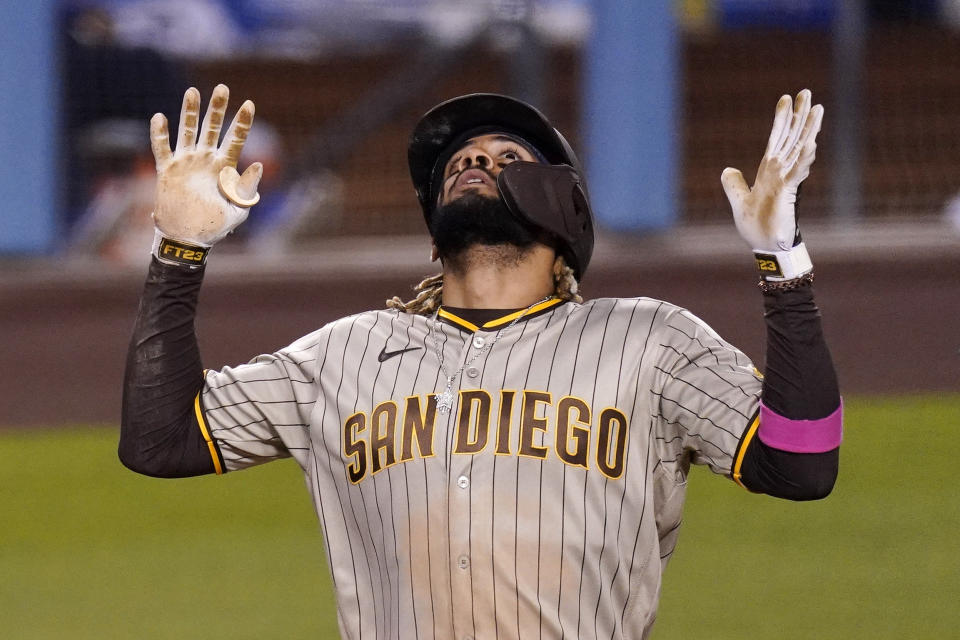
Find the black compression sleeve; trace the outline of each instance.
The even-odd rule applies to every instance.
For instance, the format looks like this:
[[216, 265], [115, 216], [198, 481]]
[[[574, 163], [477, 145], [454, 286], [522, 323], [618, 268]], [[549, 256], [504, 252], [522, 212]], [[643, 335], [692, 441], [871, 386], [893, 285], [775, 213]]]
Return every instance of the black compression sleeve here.
[[762, 400], [767, 407], [785, 418], [815, 420], [831, 415], [841, 403], [836, 376], [828, 348], [823, 336], [820, 313], [814, 301], [812, 285], [804, 284], [796, 289], [764, 295], [765, 317], [767, 328], [767, 350]]
[[[767, 329], [767, 354], [762, 399], [764, 405], [779, 415], [792, 420], [814, 420], [826, 417], [835, 412], [841, 403], [835, 371], [823, 335], [819, 311], [815, 304], [811, 285], [806, 284], [794, 290], [764, 294], [764, 300]], [[740, 470], [742, 482], [751, 490], [793, 500], [819, 499], [830, 493], [838, 475], [839, 449], [818, 453], [795, 453], [772, 448], [755, 436], [748, 444]]]
[[745, 452], [741, 468], [741, 480], [748, 489], [781, 498], [799, 501], [821, 499], [827, 496], [832, 490], [838, 474], [839, 456], [839, 448], [821, 453], [795, 453], [781, 450], [770, 447], [755, 437], [751, 441]]
[[191, 269], [162, 263], [152, 257], [128, 353], [124, 382], [119, 457], [125, 466], [142, 474], [159, 477], [184, 477], [212, 473], [223, 467], [216, 444], [207, 442], [195, 409], [195, 401], [203, 385], [203, 371], [194, 328], [197, 301], [203, 276], [203, 268]]

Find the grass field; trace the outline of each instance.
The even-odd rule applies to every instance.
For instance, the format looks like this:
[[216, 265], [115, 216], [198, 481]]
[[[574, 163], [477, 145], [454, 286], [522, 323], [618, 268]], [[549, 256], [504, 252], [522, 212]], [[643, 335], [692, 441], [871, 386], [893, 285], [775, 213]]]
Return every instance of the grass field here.
[[[283, 462], [228, 476], [169, 481], [142, 478], [123, 469], [116, 460], [114, 428], [0, 431], [0, 632], [4, 638], [42, 639], [161, 638], [336, 638], [336, 617], [319, 531], [297, 466]], [[691, 638], [825, 639], [958, 637], [960, 582], [960, 507], [953, 451], [960, 426], [960, 395], [848, 399], [840, 478], [832, 496], [823, 502], [797, 504], [749, 494], [699, 468], [692, 474], [685, 523], [677, 552], [667, 572], [654, 639]]]

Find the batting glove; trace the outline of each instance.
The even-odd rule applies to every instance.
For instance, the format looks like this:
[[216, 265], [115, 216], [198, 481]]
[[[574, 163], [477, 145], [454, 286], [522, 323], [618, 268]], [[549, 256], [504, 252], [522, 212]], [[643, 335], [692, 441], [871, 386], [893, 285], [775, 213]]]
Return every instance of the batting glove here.
[[774, 122], [764, 156], [759, 166], [753, 187], [748, 187], [740, 170], [728, 167], [722, 172], [721, 182], [732, 208], [734, 220], [739, 233], [753, 249], [761, 275], [765, 280], [778, 281], [794, 279], [812, 271], [812, 264], [801, 238], [796, 220], [795, 204], [800, 183], [809, 175], [810, 167], [815, 158], [816, 136], [820, 129], [823, 113], [822, 105], [811, 106], [811, 92], [805, 88], [797, 95], [795, 103], [789, 95], [783, 95], [777, 103]]
[[245, 220], [251, 207], [260, 199], [256, 190], [262, 175], [262, 166], [258, 161], [252, 164], [240, 175], [236, 168], [238, 160], [253, 121], [255, 104], [248, 100], [242, 104], [225, 134], [222, 144], [218, 145], [229, 97], [229, 89], [222, 83], [215, 88], [198, 134], [200, 95], [196, 88], [190, 87], [184, 95], [175, 150], [171, 152], [166, 116], [158, 112], [150, 121], [151, 144], [158, 171], [153, 219], [156, 227], [154, 253], [161, 261], [192, 266], [203, 265], [210, 248]]

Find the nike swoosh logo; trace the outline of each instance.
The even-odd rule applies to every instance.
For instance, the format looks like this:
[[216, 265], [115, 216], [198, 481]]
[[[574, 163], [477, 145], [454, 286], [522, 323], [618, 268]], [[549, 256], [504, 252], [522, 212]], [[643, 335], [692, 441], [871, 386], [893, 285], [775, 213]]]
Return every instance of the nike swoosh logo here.
[[394, 351], [386, 351], [385, 345], [378, 356], [378, 361], [382, 363], [391, 358], [406, 352], [420, 349], [422, 347], [412, 347], [398, 350]]

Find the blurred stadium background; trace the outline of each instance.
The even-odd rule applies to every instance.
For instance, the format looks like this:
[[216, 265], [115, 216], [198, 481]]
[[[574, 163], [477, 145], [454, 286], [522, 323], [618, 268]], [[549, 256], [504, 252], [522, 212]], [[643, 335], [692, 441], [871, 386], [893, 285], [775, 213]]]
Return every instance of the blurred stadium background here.
[[[125, 352], [150, 246], [153, 169], [146, 122], [155, 111], [166, 112], [175, 128], [183, 90], [194, 84], [206, 98], [218, 81], [230, 86], [234, 107], [247, 97], [257, 104], [257, 121], [241, 162], [265, 161], [262, 200], [239, 231], [217, 248], [208, 272], [198, 324], [206, 366], [232, 364], [278, 348], [331, 319], [379, 305], [434, 270], [405, 162], [406, 138], [419, 115], [442, 99], [473, 91], [506, 92], [532, 101], [572, 140], [585, 162], [600, 229], [594, 262], [582, 286], [587, 297], [650, 295], [686, 306], [761, 363], [763, 328], [749, 253], [735, 232], [718, 178], [724, 166], [740, 167], [750, 180], [763, 150], [777, 97], [807, 87], [827, 109], [817, 157], [800, 202], [802, 227], [817, 270], [818, 299], [848, 406], [848, 440], [863, 448], [847, 455], [838, 491], [824, 510], [779, 511], [768, 526], [770, 502], [742, 504], [729, 493], [691, 493], [692, 507], [725, 519], [723, 533], [692, 523], [675, 561], [702, 586], [691, 595], [681, 574], [667, 600], [666, 638], [689, 622], [699, 637], [729, 637], [764, 614], [740, 582], [759, 580], [748, 546], [784, 544], [782, 566], [768, 549], [756, 555], [784, 568], [769, 589], [813, 593], [834, 568], [842, 573], [823, 594], [804, 601], [803, 614], [777, 629], [777, 611], [756, 627], [772, 638], [903, 637], [950, 633], [957, 615], [939, 597], [960, 590], [957, 543], [938, 539], [924, 551], [924, 523], [960, 524], [957, 501], [950, 501], [945, 440], [957, 425], [960, 336], [960, 0], [485, 0], [7, 0], [0, 7], [0, 279], [0, 456], [0, 509], [13, 519], [0, 535], [0, 571], [11, 577], [0, 592], [0, 605], [18, 622], [12, 637], [110, 637], [128, 637], [155, 597], [183, 624], [164, 632], [165, 620], [136, 637], [192, 637], [193, 620], [219, 626], [230, 617], [232, 637], [263, 637], [245, 611], [268, 591], [281, 594], [268, 603], [309, 614], [314, 597], [329, 605], [313, 577], [321, 556], [307, 502], [293, 468], [217, 483], [168, 485], [123, 473], [112, 454]], [[297, 550], [282, 563], [225, 571], [237, 559], [210, 542], [188, 553], [192, 535], [219, 518], [238, 525], [213, 532], [249, 555], [280, 537]], [[239, 587], [202, 613], [187, 602], [206, 597], [211, 574], [241, 585], [272, 579], [254, 597]], [[738, 543], [737, 570], [719, 567], [712, 552], [747, 522], [752, 532]], [[174, 545], [146, 567], [136, 550], [164, 539]], [[917, 495], [903, 489], [901, 477], [928, 476], [938, 470]], [[710, 601], [713, 613], [681, 613], [690, 598]], [[724, 610], [730, 632], [699, 633]], [[842, 545], [811, 566], [805, 546], [825, 550]], [[167, 564], [191, 577], [180, 582], [160, 577]], [[275, 587], [298, 570], [297, 595]], [[288, 627], [289, 638], [327, 627]], [[240, 519], [248, 495], [260, 506]], [[864, 623], [864, 606], [883, 623]], [[885, 565], [897, 553], [915, 561]]]
[[24, 62], [4, 72], [30, 77], [4, 99], [5, 155], [44, 152], [38, 164], [24, 167], [43, 174], [7, 176], [1, 184], [8, 198], [47, 184], [47, 211], [4, 211], [5, 220], [29, 219], [38, 233], [17, 238], [18, 226], [0, 227], [0, 246], [6, 254], [89, 255], [138, 263], [144, 202], [151, 158], [144, 123], [161, 110], [175, 123], [184, 86], [195, 85], [207, 96], [216, 82], [227, 82], [237, 100], [249, 97], [258, 105], [258, 124], [244, 160], [263, 159], [270, 165], [261, 205], [232, 243], [239, 246], [254, 237], [277, 251], [314, 237], [420, 234], [423, 230], [411, 200], [404, 153], [411, 122], [440, 99], [475, 90], [505, 91], [535, 103], [569, 134], [584, 157], [604, 228], [637, 233], [725, 220], [726, 206], [716, 175], [726, 165], [753, 169], [777, 95], [809, 86], [828, 112], [814, 176], [803, 191], [803, 218], [866, 221], [943, 216], [958, 191], [960, 131], [960, 4], [952, 0], [684, 0], [635, 3], [592, 3], [588, 0], [373, 0], [357, 1], [309, 0], [48, 0], [5, 3], [7, 59]]

